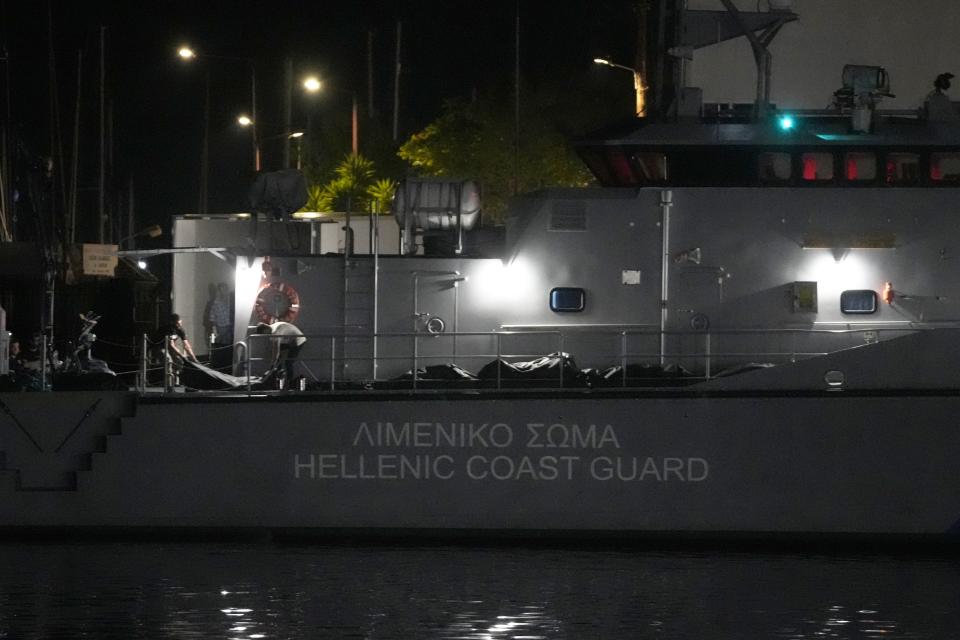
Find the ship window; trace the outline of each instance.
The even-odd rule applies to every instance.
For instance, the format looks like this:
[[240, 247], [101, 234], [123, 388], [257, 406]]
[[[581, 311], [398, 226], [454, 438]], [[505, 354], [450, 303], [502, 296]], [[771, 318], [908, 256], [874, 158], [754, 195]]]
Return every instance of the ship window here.
[[932, 153], [930, 157], [930, 178], [934, 181], [955, 182], [960, 181], [960, 153], [956, 152], [948, 153]]
[[585, 306], [585, 292], [583, 288], [567, 287], [558, 287], [551, 290], [550, 295], [550, 310], [556, 312], [580, 312], [584, 310]]
[[802, 175], [804, 181], [824, 181], [833, 180], [834, 176], [834, 166], [833, 155], [829, 153], [816, 152], [801, 153]]
[[607, 151], [607, 160], [619, 185], [624, 186], [636, 184], [637, 180], [623, 151], [619, 149], [611, 149]]
[[845, 171], [847, 180], [860, 182], [871, 181], [877, 177], [877, 163], [875, 154], [867, 152], [850, 152], [845, 154]]
[[631, 157], [633, 166], [636, 172], [641, 178], [642, 182], [665, 182], [668, 177], [667, 158], [664, 153], [654, 152], [636, 152]]
[[847, 290], [842, 292], [840, 299], [841, 313], [848, 314], [871, 314], [877, 312], [877, 295], [875, 291], [871, 290]]
[[789, 153], [779, 152], [762, 152], [759, 157], [760, 176], [762, 181], [785, 181], [790, 179], [792, 174], [791, 157]]
[[896, 152], [887, 154], [886, 158], [885, 175], [885, 181], [889, 184], [913, 184], [918, 182], [920, 177], [919, 164], [919, 155], [915, 153]]

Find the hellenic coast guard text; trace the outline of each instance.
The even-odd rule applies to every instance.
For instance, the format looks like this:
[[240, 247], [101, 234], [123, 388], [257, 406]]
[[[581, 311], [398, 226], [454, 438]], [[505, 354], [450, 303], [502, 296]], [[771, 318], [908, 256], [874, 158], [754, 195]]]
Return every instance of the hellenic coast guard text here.
[[709, 464], [705, 458], [694, 457], [626, 455], [613, 425], [549, 423], [530, 423], [515, 425], [505, 423], [361, 422], [354, 432], [349, 452], [297, 453], [293, 455], [293, 475], [297, 480], [447, 480], [463, 476], [474, 481], [500, 481], [523, 480], [546, 481], [590, 479], [605, 481], [701, 482], [709, 477]]

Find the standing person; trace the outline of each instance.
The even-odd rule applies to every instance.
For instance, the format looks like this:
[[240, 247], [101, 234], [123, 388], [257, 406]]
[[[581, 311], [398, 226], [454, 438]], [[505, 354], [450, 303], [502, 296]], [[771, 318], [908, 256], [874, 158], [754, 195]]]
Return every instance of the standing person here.
[[224, 282], [217, 284], [215, 296], [208, 306], [205, 323], [212, 337], [211, 344], [211, 367], [218, 370], [222, 370], [232, 365], [232, 354], [227, 348], [233, 344], [233, 310], [232, 298], [229, 288]]
[[934, 82], [934, 90], [927, 97], [925, 101], [926, 116], [929, 121], [936, 122], [955, 122], [960, 121], [960, 116], [949, 97], [946, 93], [949, 89], [954, 75], [951, 73], [944, 73], [937, 76]]
[[[182, 367], [183, 361], [187, 359], [197, 362], [197, 358], [183, 328], [180, 316], [173, 312], [169, 317], [167, 322], [161, 325], [150, 337], [154, 345], [153, 349], [156, 360], [160, 363], [164, 362], [164, 350], [169, 353], [171, 362], [173, 366], [170, 372], [170, 378], [166, 381], [168, 386], [176, 382], [176, 375]], [[182, 344], [182, 351], [177, 343], [178, 339]]]
[[278, 368], [282, 365], [284, 371], [285, 387], [289, 388], [293, 380], [296, 361], [302, 346], [307, 340], [299, 328], [288, 322], [277, 321], [271, 324], [261, 323], [257, 325], [256, 334], [271, 334], [278, 337], [271, 340], [273, 344], [273, 358], [274, 366]]

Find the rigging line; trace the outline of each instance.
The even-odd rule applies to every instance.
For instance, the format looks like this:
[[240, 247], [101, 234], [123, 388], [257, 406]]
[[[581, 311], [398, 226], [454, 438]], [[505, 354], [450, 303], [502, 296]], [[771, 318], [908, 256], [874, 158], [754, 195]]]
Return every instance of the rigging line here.
[[43, 449], [24, 426], [20, 422], [7, 405], [0, 398], [0, 410], [3, 410], [14, 422], [17, 426], [27, 437], [39, 452], [43, 452]]
[[95, 411], [102, 400], [102, 398], [98, 398], [86, 411], [77, 423], [60, 444], [53, 452], [58, 453], [67, 442], [76, 432], [80, 427]]

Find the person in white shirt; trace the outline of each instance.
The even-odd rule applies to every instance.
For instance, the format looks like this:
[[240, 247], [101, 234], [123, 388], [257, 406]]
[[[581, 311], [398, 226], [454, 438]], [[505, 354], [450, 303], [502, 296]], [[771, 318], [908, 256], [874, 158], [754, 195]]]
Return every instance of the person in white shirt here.
[[300, 329], [288, 322], [277, 321], [271, 324], [261, 323], [257, 325], [256, 334], [270, 334], [275, 336], [271, 341], [273, 345], [273, 357], [274, 367], [279, 369], [282, 364], [284, 373], [285, 385], [288, 389], [293, 382], [296, 362], [301, 348], [307, 340]]

